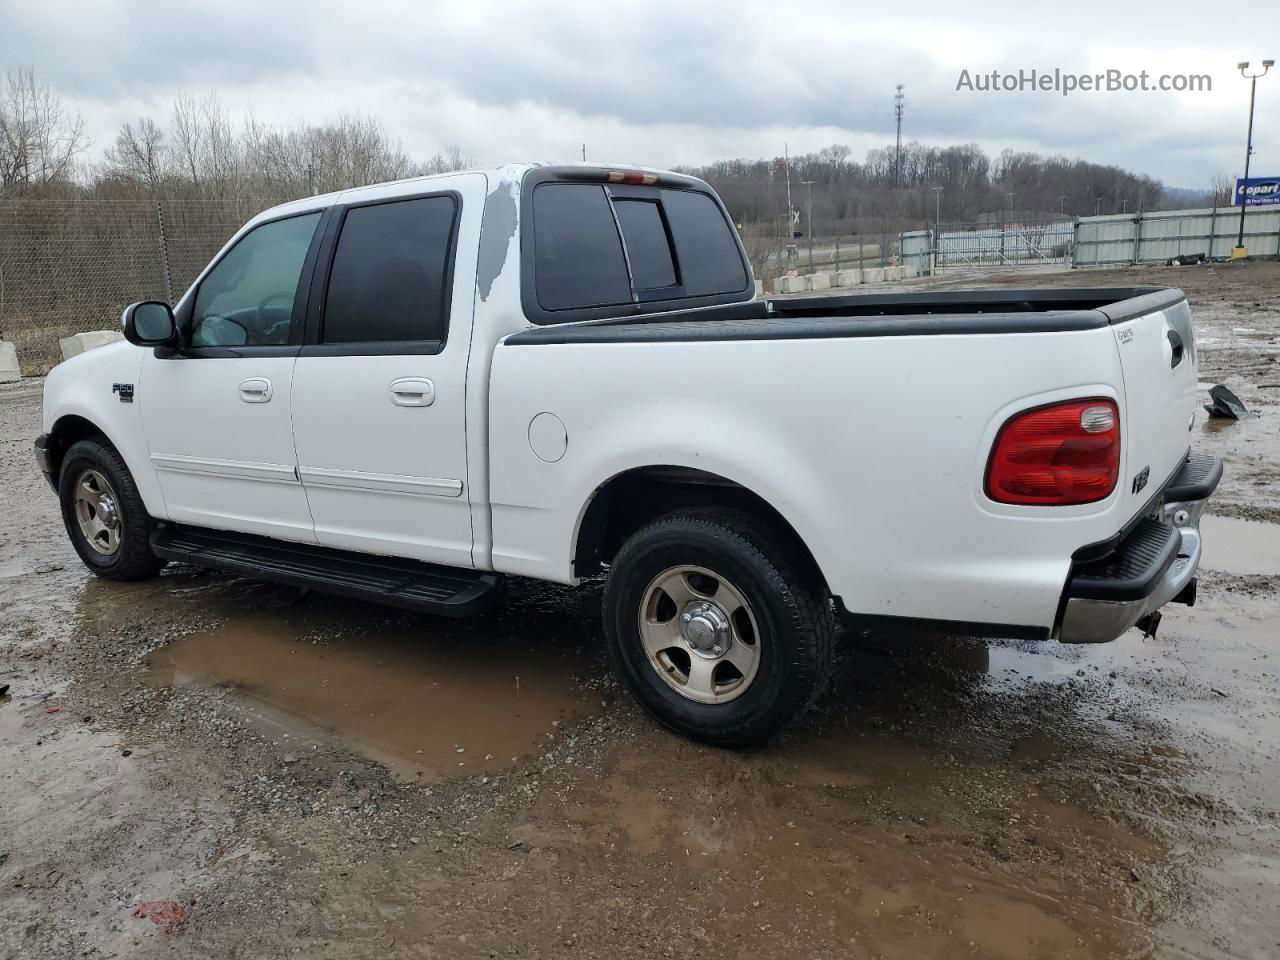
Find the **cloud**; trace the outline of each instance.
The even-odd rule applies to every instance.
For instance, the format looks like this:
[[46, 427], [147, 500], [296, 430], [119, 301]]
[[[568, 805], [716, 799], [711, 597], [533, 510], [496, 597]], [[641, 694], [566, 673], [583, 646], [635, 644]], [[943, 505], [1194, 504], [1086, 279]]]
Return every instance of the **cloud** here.
[[[976, 141], [993, 153], [1007, 147], [1063, 154], [1126, 166], [1180, 185], [1203, 185], [1218, 170], [1240, 167], [1248, 88], [1233, 64], [1277, 52], [1250, 49], [1252, 31], [1204, 30], [1202, 3], [1165, 2], [1156, 18], [1143, 8], [1083, 2], [1050, 11], [1015, 5], [912, 4], [876, 10], [832, 2], [792, 3], [662, 0], [616, 4], [426, 3], [397, 0], [314, 0], [306, 6], [230, 0], [214, 4], [150, 0], [45, 4], [0, 0], [0, 63], [31, 65], [81, 110], [100, 147], [121, 123], [147, 113], [164, 122], [177, 92], [217, 89], [228, 108], [278, 122], [316, 121], [345, 109], [377, 114], [414, 155], [428, 155], [453, 142], [483, 160], [575, 156], [585, 140], [590, 154], [662, 165], [699, 163], [727, 156], [770, 156], [781, 152], [783, 138], [798, 151], [842, 141], [859, 153], [893, 140], [893, 86], [906, 84], [905, 137], [939, 143]], [[955, 90], [959, 72], [1056, 68], [1081, 73], [1109, 69], [1211, 75], [1211, 93], [972, 93]], [[1280, 108], [1280, 75], [1259, 83], [1256, 163], [1280, 169], [1280, 125], [1268, 121]], [[1270, 6], [1248, 1], [1231, 11], [1232, 23], [1270, 22]]]

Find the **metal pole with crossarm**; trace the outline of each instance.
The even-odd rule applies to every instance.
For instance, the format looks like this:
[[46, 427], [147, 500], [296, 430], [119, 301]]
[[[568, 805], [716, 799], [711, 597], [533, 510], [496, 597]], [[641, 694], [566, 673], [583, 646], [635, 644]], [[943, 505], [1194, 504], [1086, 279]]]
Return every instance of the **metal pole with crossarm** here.
[[1248, 73], [1249, 62], [1240, 62], [1238, 67], [1242, 75], [1251, 81], [1249, 112], [1243, 187], [1239, 192], [1240, 214], [1237, 246], [1232, 256], [1239, 257], [1247, 256], [1244, 240], [1245, 217], [1247, 210], [1247, 188], [1252, 150], [1252, 135], [1256, 88], [1256, 80], [1267, 73], [1270, 67], [1274, 64], [1274, 60], [1263, 60], [1261, 72], [1255, 73]]

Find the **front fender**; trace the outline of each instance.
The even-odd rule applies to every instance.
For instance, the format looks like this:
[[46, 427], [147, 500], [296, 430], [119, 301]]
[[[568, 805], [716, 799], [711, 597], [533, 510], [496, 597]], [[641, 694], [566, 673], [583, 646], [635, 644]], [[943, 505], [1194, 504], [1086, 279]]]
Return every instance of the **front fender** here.
[[45, 381], [42, 419], [44, 432], [55, 435], [66, 426], [69, 418], [81, 418], [99, 430], [118, 451], [128, 467], [149, 514], [162, 520], [167, 514], [163, 496], [150, 459], [141, 420], [139, 403], [146, 402], [141, 380], [145, 350], [122, 341], [83, 353], [54, 367]]

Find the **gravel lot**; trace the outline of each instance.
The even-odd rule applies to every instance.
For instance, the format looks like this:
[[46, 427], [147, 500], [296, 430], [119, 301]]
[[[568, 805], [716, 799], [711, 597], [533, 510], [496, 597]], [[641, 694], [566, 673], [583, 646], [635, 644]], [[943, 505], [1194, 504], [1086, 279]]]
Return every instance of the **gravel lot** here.
[[[1185, 288], [1196, 312], [1204, 383], [1227, 382], [1261, 417], [1235, 423], [1199, 421], [1194, 444], [1226, 458], [1228, 474], [1212, 506], [1199, 605], [1169, 608], [1159, 635], [1088, 648], [905, 635], [848, 635], [835, 685], [816, 709], [766, 750], [726, 753], [682, 741], [654, 727], [611, 678], [602, 651], [598, 583], [576, 591], [517, 581], [502, 609], [458, 624], [174, 566], [152, 583], [121, 585], [89, 578], [66, 541], [53, 496], [34, 467], [29, 442], [39, 431], [40, 382], [0, 386], [0, 686], [12, 686], [0, 703], [0, 950], [2, 957], [639, 957], [1273, 957], [1280, 949], [1280, 692], [1280, 365], [1280, 263], [1035, 275], [1034, 285], [1161, 283]], [[982, 285], [1026, 285], [1027, 276], [981, 278]]]

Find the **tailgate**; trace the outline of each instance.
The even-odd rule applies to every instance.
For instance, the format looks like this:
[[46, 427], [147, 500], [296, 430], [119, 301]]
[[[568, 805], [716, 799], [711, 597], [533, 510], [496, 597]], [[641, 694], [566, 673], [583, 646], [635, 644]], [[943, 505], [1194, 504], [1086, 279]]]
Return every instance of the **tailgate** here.
[[1197, 361], [1189, 306], [1184, 297], [1170, 302], [1181, 291], [1163, 291], [1159, 294], [1140, 297], [1103, 309], [1111, 318], [1122, 368], [1125, 401], [1121, 432], [1125, 471], [1120, 480], [1126, 518], [1135, 515], [1177, 470], [1188, 450], [1197, 390]]

